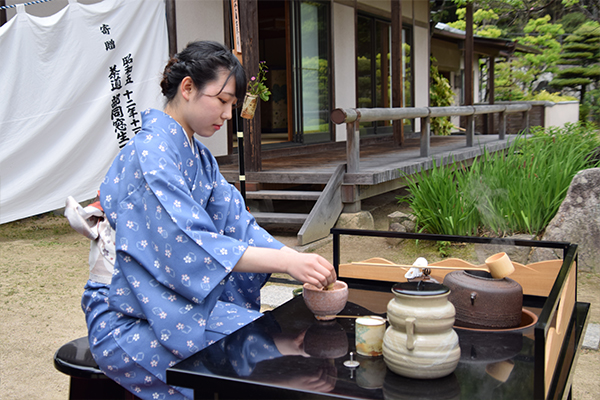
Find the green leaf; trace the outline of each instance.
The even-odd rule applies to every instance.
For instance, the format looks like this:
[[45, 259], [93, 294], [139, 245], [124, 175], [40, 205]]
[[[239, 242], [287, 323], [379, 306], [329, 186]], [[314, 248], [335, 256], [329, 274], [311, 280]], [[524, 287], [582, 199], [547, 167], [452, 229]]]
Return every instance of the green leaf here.
[[531, 129], [532, 137], [520, 136], [512, 142], [506, 152], [485, 153], [475, 159], [470, 167], [457, 163], [434, 162], [431, 170], [407, 176], [409, 196], [408, 202], [418, 220], [419, 230], [431, 233], [466, 235], [476, 234], [482, 227], [500, 235], [513, 232], [527, 232], [534, 234], [544, 229], [554, 216], [563, 201], [573, 176], [582, 169], [598, 167], [600, 161], [591, 161], [590, 155], [594, 149], [600, 145], [600, 140], [593, 129], [584, 125], [568, 124], [564, 128]]

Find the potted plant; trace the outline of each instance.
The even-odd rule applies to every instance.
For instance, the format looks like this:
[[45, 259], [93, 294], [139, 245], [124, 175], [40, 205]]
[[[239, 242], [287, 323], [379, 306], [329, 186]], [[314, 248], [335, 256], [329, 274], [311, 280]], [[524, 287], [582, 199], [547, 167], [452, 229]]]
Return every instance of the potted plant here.
[[265, 84], [266, 78], [266, 73], [269, 71], [265, 61], [260, 61], [259, 66], [259, 70], [257, 76], [252, 76], [249, 81], [246, 96], [243, 103], [241, 117], [247, 119], [252, 119], [255, 113], [257, 104], [259, 98], [264, 101], [268, 101], [271, 93], [269, 89]]

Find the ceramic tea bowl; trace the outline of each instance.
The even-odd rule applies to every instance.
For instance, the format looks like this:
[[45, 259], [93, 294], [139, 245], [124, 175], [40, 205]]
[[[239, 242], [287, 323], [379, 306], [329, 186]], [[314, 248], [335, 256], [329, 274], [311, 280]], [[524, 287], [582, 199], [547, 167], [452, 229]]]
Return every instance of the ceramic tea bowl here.
[[342, 281], [336, 281], [331, 289], [326, 290], [307, 283], [303, 284], [303, 297], [306, 305], [313, 314], [317, 320], [330, 320], [335, 319], [337, 314], [345, 307], [348, 297], [348, 287], [346, 283]]

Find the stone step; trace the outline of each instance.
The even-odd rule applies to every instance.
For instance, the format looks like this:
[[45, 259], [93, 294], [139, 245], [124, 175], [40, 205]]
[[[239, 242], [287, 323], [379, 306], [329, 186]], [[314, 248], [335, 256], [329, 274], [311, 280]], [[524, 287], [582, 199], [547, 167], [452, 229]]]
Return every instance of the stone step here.
[[301, 287], [301, 285], [293, 285], [271, 284], [266, 284], [261, 290], [261, 309], [264, 311], [275, 308], [290, 300], [294, 297], [293, 292], [295, 288]]
[[305, 222], [309, 214], [301, 213], [288, 213], [266, 212], [252, 212], [252, 214], [256, 220], [260, 224], [269, 223], [273, 223], [301, 225]]
[[595, 350], [599, 350], [600, 346], [600, 324], [589, 323], [587, 327], [582, 345], [582, 348], [586, 349]]
[[322, 192], [320, 191], [307, 191], [285, 190], [261, 190], [257, 191], [252, 191], [246, 192], [246, 198], [256, 200], [268, 199], [275, 200], [290, 200], [313, 201], [317, 201]]

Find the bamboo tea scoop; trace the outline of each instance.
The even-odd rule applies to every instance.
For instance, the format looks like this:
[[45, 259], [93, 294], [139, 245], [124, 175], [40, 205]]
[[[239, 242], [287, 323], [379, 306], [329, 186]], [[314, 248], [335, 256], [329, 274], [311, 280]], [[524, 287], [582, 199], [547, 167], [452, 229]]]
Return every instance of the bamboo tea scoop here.
[[409, 268], [419, 268], [461, 270], [476, 270], [490, 272], [493, 278], [498, 279], [504, 278], [511, 274], [515, 269], [507, 254], [503, 252], [489, 257], [484, 265], [475, 265], [463, 260], [455, 258], [451, 258], [421, 267], [421, 266], [410, 265], [391, 263], [355, 262], [351, 264], [357, 264], [371, 266], [394, 267]]
[[333, 316], [330, 317], [341, 318], [353, 319], [364, 318], [371, 318], [385, 320], [387, 321], [387, 319], [379, 316], [369, 315], [338, 315], [340, 314]]

